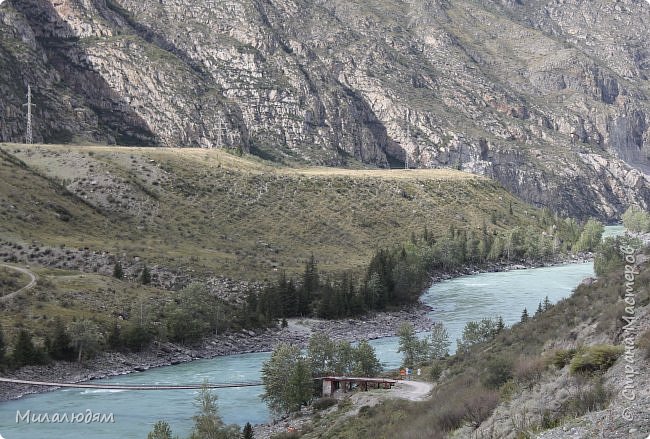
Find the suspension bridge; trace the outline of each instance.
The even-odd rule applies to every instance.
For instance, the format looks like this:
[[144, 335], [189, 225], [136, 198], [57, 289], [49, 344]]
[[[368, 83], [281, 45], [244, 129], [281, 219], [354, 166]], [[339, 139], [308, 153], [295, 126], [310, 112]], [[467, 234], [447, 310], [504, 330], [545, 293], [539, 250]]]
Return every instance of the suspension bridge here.
[[141, 391], [164, 390], [196, 390], [204, 388], [213, 389], [244, 387], [255, 387], [262, 386], [263, 382], [254, 381], [250, 382], [228, 383], [211, 383], [199, 384], [177, 385], [141, 385], [137, 384], [133, 385], [117, 384], [101, 384], [79, 383], [64, 383], [37, 381], [23, 380], [4, 378], [0, 378], [0, 383], [23, 384], [21, 385], [40, 386], [62, 388], [96, 389], [109, 390], [132, 390]]

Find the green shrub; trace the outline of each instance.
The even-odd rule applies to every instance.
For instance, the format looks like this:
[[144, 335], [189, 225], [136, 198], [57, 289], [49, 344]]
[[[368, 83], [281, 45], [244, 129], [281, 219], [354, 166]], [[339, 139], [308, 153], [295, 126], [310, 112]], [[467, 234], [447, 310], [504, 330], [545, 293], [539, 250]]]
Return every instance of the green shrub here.
[[443, 365], [441, 364], [442, 363], [437, 361], [432, 364], [429, 375], [430, 377], [433, 381], [437, 381], [440, 377], [444, 369]]
[[484, 386], [495, 390], [512, 378], [513, 374], [513, 362], [510, 358], [498, 357], [489, 361], [486, 366], [486, 370], [481, 380]]
[[501, 386], [500, 391], [500, 398], [505, 401], [511, 400], [514, 395], [519, 391], [519, 387], [514, 381], [510, 380]]
[[376, 415], [377, 413], [377, 409], [376, 411], [375, 407], [365, 405], [360, 408], [359, 412], [359, 416], [372, 417]]
[[577, 351], [576, 349], [569, 349], [567, 350], [557, 350], [553, 352], [550, 356], [549, 362], [554, 366], [559, 369], [563, 368], [571, 362]]
[[153, 335], [145, 328], [139, 325], [135, 325], [128, 328], [123, 334], [123, 343], [126, 347], [132, 351], [139, 352], [146, 348], [153, 340]]
[[604, 371], [610, 368], [615, 362], [624, 350], [621, 346], [605, 345], [593, 345], [577, 352], [571, 361], [570, 366], [571, 373], [576, 374], [586, 374]]
[[337, 404], [338, 400], [335, 398], [328, 397], [324, 397], [316, 400], [312, 403], [312, 407], [316, 410], [323, 410], [328, 408]]

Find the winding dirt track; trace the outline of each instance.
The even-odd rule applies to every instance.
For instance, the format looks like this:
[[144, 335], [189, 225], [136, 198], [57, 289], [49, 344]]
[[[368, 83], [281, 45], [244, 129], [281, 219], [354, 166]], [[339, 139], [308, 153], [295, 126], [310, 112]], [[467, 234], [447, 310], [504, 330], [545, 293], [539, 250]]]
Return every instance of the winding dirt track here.
[[2, 267], [18, 271], [27, 275], [30, 277], [30, 282], [25, 286], [13, 292], [0, 297], [0, 302], [4, 302], [10, 300], [22, 292], [29, 289], [33, 288], [36, 284], [37, 278], [35, 274], [29, 270], [24, 268], [14, 266], [5, 264], [0, 264], [0, 267]]

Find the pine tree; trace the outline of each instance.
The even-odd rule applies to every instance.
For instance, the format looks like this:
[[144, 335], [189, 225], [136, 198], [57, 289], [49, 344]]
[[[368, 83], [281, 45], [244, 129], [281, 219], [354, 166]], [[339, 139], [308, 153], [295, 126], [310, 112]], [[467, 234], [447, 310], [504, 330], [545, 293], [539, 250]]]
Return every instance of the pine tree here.
[[61, 319], [57, 318], [55, 321], [53, 334], [46, 345], [49, 354], [52, 359], [57, 360], [71, 361], [74, 360], [75, 354], [74, 349], [72, 346], [72, 341]]
[[116, 279], [121, 279], [125, 276], [124, 275], [123, 269], [120, 262], [118, 261], [116, 261], [116, 262], [113, 269], [113, 277], [118, 278]]
[[505, 329], [505, 325], [502, 316], [499, 316], [497, 320], [496, 327], [496, 332], [499, 333]]
[[18, 368], [27, 365], [34, 364], [37, 362], [38, 354], [30, 335], [26, 330], [22, 329], [19, 333], [14, 344], [13, 351], [13, 365]]
[[121, 329], [117, 322], [115, 322], [108, 336], [107, 342], [109, 347], [114, 350], [120, 350], [123, 346], [123, 341], [121, 335]]
[[151, 274], [147, 266], [148, 265], [145, 265], [142, 270], [140, 277], [140, 281], [143, 285], [147, 285], [151, 283]]
[[528, 311], [525, 307], [524, 309], [521, 316], [521, 322], [523, 323], [527, 321], [528, 321], [529, 317]]
[[305, 266], [305, 270], [303, 276], [303, 283], [298, 294], [298, 300], [297, 310], [300, 316], [309, 315], [312, 302], [319, 291], [320, 286], [320, 282], [317, 265], [317, 262], [313, 253]]
[[170, 427], [168, 423], [164, 421], [159, 421], [154, 425], [154, 429], [147, 435], [147, 439], [172, 439], [172, 432]]
[[542, 302], [539, 302], [538, 307], [536, 311], [535, 316], [541, 315], [543, 311]]
[[247, 422], [243, 430], [243, 439], [254, 439], [254, 436], [253, 429], [250, 423], [248, 422]]
[[546, 311], [550, 309], [551, 307], [552, 306], [548, 296], [546, 296], [543, 303], [543, 307], [544, 311]]

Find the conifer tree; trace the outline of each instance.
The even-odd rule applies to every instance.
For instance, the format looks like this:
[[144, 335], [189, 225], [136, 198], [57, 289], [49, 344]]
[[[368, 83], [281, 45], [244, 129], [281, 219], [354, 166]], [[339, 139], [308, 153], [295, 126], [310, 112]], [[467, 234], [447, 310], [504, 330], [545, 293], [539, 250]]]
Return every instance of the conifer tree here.
[[243, 439], [254, 439], [254, 435], [252, 425], [248, 422], [247, 422], [243, 430]]
[[55, 321], [53, 334], [46, 345], [49, 354], [52, 359], [57, 360], [71, 361], [74, 360], [75, 356], [74, 348], [72, 346], [72, 341], [61, 319], [57, 318]]
[[124, 275], [123, 269], [120, 262], [118, 261], [116, 261], [116, 262], [113, 269], [113, 277], [118, 278], [116, 279], [121, 279], [125, 276]]
[[153, 430], [147, 434], [147, 439], [172, 439], [172, 432], [170, 427], [168, 423], [164, 421], [158, 421], [154, 426]]
[[496, 325], [496, 332], [498, 333], [502, 331], [505, 329], [505, 325], [502, 316], [498, 316], [497, 322]]
[[37, 361], [38, 354], [30, 335], [26, 330], [22, 329], [19, 333], [14, 344], [13, 351], [13, 363], [15, 367], [20, 367], [36, 363]]
[[151, 274], [147, 266], [148, 265], [145, 265], [142, 270], [140, 277], [140, 281], [143, 285], [147, 285], [151, 283]]
[[524, 309], [521, 316], [521, 322], [523, 323], [527, 321], [528, 321], [529, 317], [528, 311], [525, 307]]

